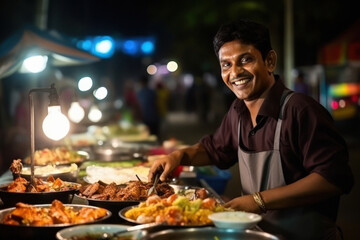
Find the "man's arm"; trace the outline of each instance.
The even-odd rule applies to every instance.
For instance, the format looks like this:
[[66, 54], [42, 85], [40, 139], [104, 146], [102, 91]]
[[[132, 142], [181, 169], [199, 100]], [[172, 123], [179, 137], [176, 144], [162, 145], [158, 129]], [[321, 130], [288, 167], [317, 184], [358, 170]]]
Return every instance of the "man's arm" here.
[[163, 157], [156, 160], [151, 167], [148, 176], [148, 181], [151, 182], [156, 172], [162, 172], [160, 179], [161, 181], [165, 181], [167, 176], [179, 165], [190, 166], [199, 166], [208, 165], [212, 164], [204, 147], [199, 143], [183, 149], [177, 150]]
[[[342, 194], [342, 190], [328, 181], [318, 173], [311, 173], [311, 174], [293, 183], [288, 185], [267, 190], [260, 193], [267, 210], [272, 210], [303, 206], [316, 203], [329, 198]], [[247, 195], [245, 196], [236, 198], [226, 203], [225, 206], [239, 210], [260, 213], [261, 210], [254, 200], [253, 195]]]

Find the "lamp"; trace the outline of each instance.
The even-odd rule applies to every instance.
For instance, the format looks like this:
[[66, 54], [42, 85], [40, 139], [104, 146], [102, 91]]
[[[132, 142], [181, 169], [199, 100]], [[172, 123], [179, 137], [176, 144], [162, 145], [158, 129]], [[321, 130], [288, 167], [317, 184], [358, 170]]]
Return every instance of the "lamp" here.
[[84, 110], [81, 106], [78, 101], [73, 101], [75, 102], [72, 102], [68, 112], [68, 116], [72, 122], [77, 123], [78, 123], [83, 119], [85, 115], [85, 111]]
[[30, 183], [34, 186], [34, 163], [35, 141], [34, 107], [33, 98], [33, 93], [38, 92], [45, 92], [49, 93], [49, 99], [50, 101], [48, 109], [48, 114], [45, 118], [42, 125], [43, 130], [46, 136], [51, 139], [56, 141], [61, 139], [66, 136], [70, 129], [70, 124], [67, 118], [61, 113], [61, 109], [58, 100], [58, 96], [57, 91], [55, 87], [55, 84], [51, 84], [51, 88], [45, 88], [31, 89], [29, 93], [30, 113], [30, 126], [31, 160], [31, 174]]
[[98, 122], [100, 121], [102, 117], [102, 113], [100, 109], [95, 105], [93, 105], [90, 109], [88, 115], [89, 120], [93, 122]]

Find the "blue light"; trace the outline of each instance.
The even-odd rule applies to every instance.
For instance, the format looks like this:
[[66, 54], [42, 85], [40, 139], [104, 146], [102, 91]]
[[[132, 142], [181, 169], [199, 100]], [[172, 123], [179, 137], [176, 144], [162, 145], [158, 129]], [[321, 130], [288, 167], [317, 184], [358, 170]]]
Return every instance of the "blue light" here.
[[107, 58], [111, 57], [114, 53], [115, 51], [115, 47], [114, 40], [109, 36], [100, 36], [94, 38], [91, 52], [96, 55], [103, 58]]
[[148, 55], [152, 54], [155, 50], [155, 41], [153, 37], [137, 37], [133, 38], [121, 39], [113, 38], [109, 36], [89, 36], [84, 39], [80, 40], [81, 39], [76, 39], [76, 44], [79, 48], [89, 52], [94, 55], [103, 58], [111, 58], [116, 51], [121, 51], [125, 54], [135, 56]]
[[138, 52], [138, 47], [136, 41], [132, 40], [128, 40], [124, 42], [124, 51], [129, 54], [134, 55]]
[[146, 41], [142, 43], [141, 48], [142, 52], [146, 54], [149, 54], [153, 52], [154, 50], [154, 43], [150, 41]]
[[87, 39], [86, 40], [80, 41], [78, 42], [78, 46], [82, 49], [86, 50], [87, 51], [91, 50], [91, 46], [92, 44], [91, 40]]

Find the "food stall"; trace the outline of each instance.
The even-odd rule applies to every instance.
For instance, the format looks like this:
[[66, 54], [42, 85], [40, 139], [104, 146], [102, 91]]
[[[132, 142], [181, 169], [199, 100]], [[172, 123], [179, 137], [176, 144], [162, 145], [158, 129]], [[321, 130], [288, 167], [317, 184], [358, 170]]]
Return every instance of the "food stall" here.
[[[228, 172], [222, 172], [213, 168], [198, 168], [181, 166], [173, 172], [173, 176], [167, 182], [147, 183], [147, 175], [151, 164], [163, 155], [178, 148], [186, 147], [182, 142], [172, 139], [159, 143], [152, 137], [143, 132], [137, 132], [130, 138], [129, 134], [123, 136], [116, 134], [104, 135], [103, 129], [97, 131], [96, 139], [101, 139], [100, 144], [96, 141], [88, 141], [88, 145], [77, 135], [73, 146], [69, 147], [69, 139], [63, 141], [65, 145], [50, 149], [38, 149], [34, 154], [35, 170], [43, 168], [46, 170], [35, 172], [35, 177], [42, 178], [44, 182], [49, 181], [48, 177], [53, 174], [51, 167], [57, 170], [61, 168], [65, 171], [56, 176], [72, 182], [79, 185], [71, 193], [67, 192], [68, 200], [63, 200], [64, 209], [78, 209], [90, 207], [89, 211], [98, 211], [105, 209], [99, 218], [79, 222], [34, 226], [30, 224], [28, 219], [27, 225], [20, 221], [20, 225], [9, 225], [4, 223], [5, 218], [10, 223], [9, 217], [4, 217], [10, 211], [22, 207], [12, 201], [12, 207], [3, 205], [0, 214], [0, 229], [12, 234], [12, 238], [30, 239], [52, 235], [52, 239], [169, 239], [169, 237], [177, 239], [228, 239], [279, 239], [278, 237], [262, 231], [257, 227], [257, 223], [262, 220], [260, 215], [233, 211], [224, 207], [221, 195], [227, 180], [231, 177]], [[0, 177], [1, 187], [0, 198], [4, 197], [5, 187], [18, 176], [27, 178], [26, 171], [29, 164], [29, 158], [15, 161], [8, 171]], [[27, 203], [39, 208], [45, 208], [54, 209], [55, 202], [50, 197], [44, 201]], [[96, 155], [98, 148], [113, 149], [108, 152], [109, 156]], [[54, 195], [54, 190], [49, 193], [26, 193], [39, 195], [43, 201], [45, 194]], [[70, 177], [69, 172], [76, 174], [76, 179]], [[85, 234], [92, 235], [87, 238], [78, 238]], [[25, 202], [24, 194], [18, 192]], [[231, 214], [225, 216], [214, 213]], [[47, 210], [51, 212], [58, 212], [54, 210]], [[24, 231], [19, 231], [20, 226]], [[141, 128], [144, 132], [147, 128]], [[119, 148], [122, 154], [118, 154]]]
[[[69, 128], [67, 119], [56, 117], [48, 121], [48, 116], [56, 112], [62, 115], [55, 86], [51, 84], [51, 88], [32, 89], [29, 94], [30, 108], [30, 122], [31, 154], [23, 159], [14, 159], [8, 170], [0, 178], [0, 227], [1, 237], [7, 239], [163, 239], [167, 239], [171, 236], [201, 239], [211, 238], [244, 239], [279, 239], [278, 237], [262, 231], [257, 225], [262, 219], [258, 214], [239, 212], [224, 207], [224, 202], [219, 194], [230, 177], [221, 175], [214, 169], [197, 169], [191, 166], [181, 166], [173, 172], [173, 176], [168, 181], [160, 182], [158, 173], [153, 183], [147, 181], [150, 166], [165, 154], [187, 146], [173, 138], [159, 144], [156, 137], [149, 134], [148, 129], [141, 124], [132, 126], [119, 124], [103, 126], [89, 126], [87, 134], [66, 137]], [[48, 115], [44, 120], [43, 126], [44, 135], [56, 142], [49, 148], [35, 149], [35, 122], [32, 99], [32, 93], [49, 93]], [[220, 188], [212, 184], [220, 182], [224, 183]], [[51, 128], [45, 125], [46, 120], [52, 124]], [[88, 139], [81, 139], [84, 135]], [[59, 118], [63, 121], [58, 123]]]

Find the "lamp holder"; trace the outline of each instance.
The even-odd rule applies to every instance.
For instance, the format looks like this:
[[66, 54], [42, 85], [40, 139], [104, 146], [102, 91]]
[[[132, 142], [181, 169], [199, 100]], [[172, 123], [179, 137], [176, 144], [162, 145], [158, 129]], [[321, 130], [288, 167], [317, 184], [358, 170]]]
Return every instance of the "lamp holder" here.
[[55, 87], [55, 84], [53, 83], [50, 88], [41, 88], [31, 89], [29, 92], [30, 115], [30, 135], [31, 153], [30, 157], [31, 161], [31, 165], [30, 170], [31, 168], [30, 184], [34, 186], [35, 186], [34, 181], [34, 162], [35, 142], [35, 119], [34, 108], [33, 97], [33, 93], [38, 92], [45, 92], [49, 93], [49, 97], [50, 101], [49, 106], [52, 106], [59, 105], [58, 96], [57, 91]]
[[55, 84], [51, 84], [51, 86], [49, 90], [50, 93], [49, 96], [50, 103], [49, 101], [49, 106], [56, 106], [60, 105], [59, 103], [59, 99], [56, 88], [55, 89]]

